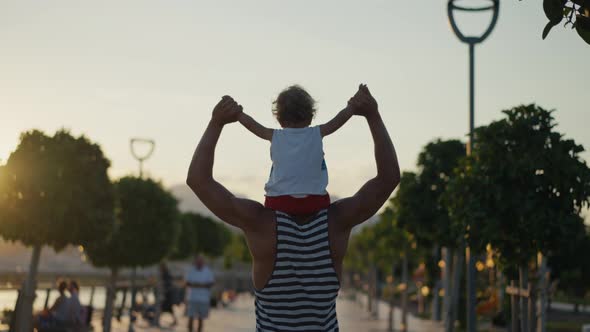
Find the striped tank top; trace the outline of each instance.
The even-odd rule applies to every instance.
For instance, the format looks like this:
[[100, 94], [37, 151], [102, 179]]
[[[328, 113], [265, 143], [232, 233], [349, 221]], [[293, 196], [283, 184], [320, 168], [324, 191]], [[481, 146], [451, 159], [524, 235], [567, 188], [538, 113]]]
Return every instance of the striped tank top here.
[[276, 332], [301, 331], [312, 332], [339, 331], [336, 313], [336, 299], [340, 286], [331, 256], [328, 234], [328, 211], [324, 209], [316, 214], [311, 221], [305, 224], [298, 224], [288, 215], [276, 211], [277, 231], [277, 239], [275, 265], [271, 276], [264, 287], [260, 290], [255, 290], [255, 300], [256, 328], [257, 332], [278, 331]]

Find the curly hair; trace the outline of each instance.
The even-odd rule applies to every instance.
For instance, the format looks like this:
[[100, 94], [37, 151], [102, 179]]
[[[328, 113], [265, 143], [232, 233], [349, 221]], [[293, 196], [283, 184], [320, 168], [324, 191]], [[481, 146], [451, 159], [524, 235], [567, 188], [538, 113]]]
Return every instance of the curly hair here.
[[284, 89], [273, 103], [272, 112], [282, 127], [294, 125], [309, 125], [311, 122], [316, 112], [315, 105], [315, 101], [300, 85], [294, 85]]

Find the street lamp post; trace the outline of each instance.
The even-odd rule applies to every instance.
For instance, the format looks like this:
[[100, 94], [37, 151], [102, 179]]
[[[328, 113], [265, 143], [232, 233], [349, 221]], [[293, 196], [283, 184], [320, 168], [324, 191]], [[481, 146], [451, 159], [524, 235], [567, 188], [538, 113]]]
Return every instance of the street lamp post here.
[[[474, 55], [475, 45], [484, 41], [491, 33], [497, 22], [499, 11], [499, 0], [488, 0], [489, 4], [485, 6], [473, 7], [458, 4], [459, 2], [468, 3], [468, 1], [448, 0], [447, 10], [449, 21], [453, 31], [460, 41], [468, 44], [469, 50], [469, 141], [467, 145], [467, 155], [471, 154], [474, 141], [473, 133], [474, 125]], [[466, 12], [481, 12], [492, 11], [492, 19], [488, 27], [482, 35], [478, 36], [467, 36], [461, 32], [456, 23], [454, 15], [455, 11]], [[467, 286], [467, 332], [476, 332], [476, 317], [475, 308], [476, 304], [475, 283], [476, 272], [475, 267], [475, 258], [470, 251], [468, 246], [465, 251], [467, 266], [466, 276]]]
[[[155, 141], [151, 139], [139, 138], [132, 138], [130, 141], [130, 147], [131, 153], [135, 159], [139, 162], [139, 177], [142, 178], [143, 174], [143, 162], [149, 158], [152, 155], [155, 148]], [[147, 145], [148, 149], [145, 153], [141, 154], [134, 149], [138, 146], [136, 145]]]
[[[132, 138], [130, 141], [130, 148], [132, 156], [139, 162], [139, 177], [142, 178], [143, 176], [143, 165], [144, 161], [148, 159], [153, 154], [155, 147], [155, 141], [150, 139], [140, 138]], [[133, 309], [136, 304], [136, 278], [137, 270], [135, 267], [132, 269], [131, 282], [131, 303], [129, 311], [129, 316], [130, 320], [128, 332], [134, 332], [133, 321]], [[145, 145], [149, 148], [142, 154], [136, 151], [136, 147], [139, 145]]]

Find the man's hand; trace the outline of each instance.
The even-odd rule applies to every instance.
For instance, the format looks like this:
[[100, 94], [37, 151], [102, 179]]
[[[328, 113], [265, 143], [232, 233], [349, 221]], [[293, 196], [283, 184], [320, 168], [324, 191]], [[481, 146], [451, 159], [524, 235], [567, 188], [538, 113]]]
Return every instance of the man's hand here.
[[359, 116], [369, 117], [374, 114], [378, 113], [378, 105], [376, 101], [365, 84], [360, 84], [359, 89], [353, 97], [348, 101], [348, 106], [352, 108], [355, 115], [361, 115]]
[[243, 107], [236, 102], [232, 97], [226, 95], [222, 97], [221, 101], [216, 105], [213, 111], [212, 118], [212, 122], [213, 122], [221, 126], [234, 122], [238, 121], [240, 114], [242, 113]]

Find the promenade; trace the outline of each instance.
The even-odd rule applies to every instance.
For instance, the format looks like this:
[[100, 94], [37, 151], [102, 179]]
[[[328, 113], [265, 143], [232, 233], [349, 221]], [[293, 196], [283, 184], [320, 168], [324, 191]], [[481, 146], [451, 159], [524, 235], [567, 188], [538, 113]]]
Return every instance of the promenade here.
[[[255, 324], [253, 298], [246, 294], [238, 296], [236, 301], [226, 308], [212, 310], [210, 317], [206, 322], [204, 331], [209, 332], [255, 332]], [[341, 331], [368, 332], [387, 332], [388, 305], [381, 303], [379, 310], [379, 319], [370, 318], [365, 306], [341, 296], [338, 300], [337, 305], [338, 317]], [[182, 317], [176, 327], [169, 327], [171, 322], [169, 315], [164, 315], [161, 320], [162, 328], [149, 327], [146, 323], [140, 321], [136, 325], [136, 331], [187, 331], [186, 320], [181, 314], [181, 308], [177, 309], [177, 317]], [[435, 332], [442, 331], [441, 326], [426, 320], [418, 319], [409, 314], [408, 323], [410, 332]], [[120, 323], [113, 321], [113, 331], [120, 332], [127, 332], [127, 320]], [[394, 317], [396, 329], [398, 331], [402, 313], [396, 308]], [[99, 321], [99, 315], [97, 315], [94, 325], [97, 331], [101, 331]]]

